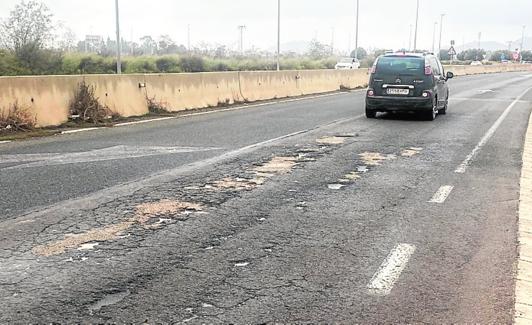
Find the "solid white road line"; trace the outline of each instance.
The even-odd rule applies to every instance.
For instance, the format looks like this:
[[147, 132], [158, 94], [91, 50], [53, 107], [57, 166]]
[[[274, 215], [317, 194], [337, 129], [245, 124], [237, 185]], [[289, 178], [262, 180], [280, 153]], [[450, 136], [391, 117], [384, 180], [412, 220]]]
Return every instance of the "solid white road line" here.
[[61, 134], [72, 134], [77, 133], [90, 131], [102, 129], [103, 128], [98, 127], [94, 127], [92, 128], [76, 129], [74, 130], [62, 131]]
[[114, 127], [121, 127], [133, 125], [141, 124], [159, 121], [167, 120], [171, 119], [175, 119], [177, 117], [171, 116], [173, 117], [166, 117], [151, 119], [142, 120], [138, 121], [127, 122], [115, 124]]
[[391, 252], [371, 280], [367, 287], [369, 292], [369, 294], [377, 296], [385, 296], [389, 294], [405, 268], [410, 258], [415, 251], [416, 247], [408, 244], [401, 244], [394, 248]]
[[466, 158], [458, 167], [455, 171], [455, 173], [465, 173], [467, 169], [470, 165], [472, 161], [478, 153], [487, 143], [491, 138], [508, 115], [512, 109], [532, 88], [529, 88], [525, 91], [508, 106], [502, 114], [487, 132], [470, 154]]
[[436, 203], [440, 204], [444, 203], [454, 188], [454, 186], [443, 186], [441, 187], [440, 187], [438, 191], [437, 191], [429, 202], [430, 203]]
[[0, 141], [0, 144], [6, 144], [12, 142], [8, 140], [9, 141]]

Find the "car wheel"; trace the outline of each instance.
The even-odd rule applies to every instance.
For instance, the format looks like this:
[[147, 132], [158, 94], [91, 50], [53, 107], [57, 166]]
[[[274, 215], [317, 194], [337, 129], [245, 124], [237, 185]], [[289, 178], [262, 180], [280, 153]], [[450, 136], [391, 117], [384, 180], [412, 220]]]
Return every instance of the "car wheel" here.
[[448, 106], [448, 99], [447, 99], [444, 107], [437, 112], [442, 115], [446, 115]]
[[376, 118], [377, 112], [368, 108], [369, 107], [366, 107], [365, 112], [367, 118], [372, 119]]
[[437, 102], [437, 98], [436, 98], [431, 111], [425, 112], [425, 114], [426, 120], [430, 121], [434, 121], [435, 120], [438, 113]]

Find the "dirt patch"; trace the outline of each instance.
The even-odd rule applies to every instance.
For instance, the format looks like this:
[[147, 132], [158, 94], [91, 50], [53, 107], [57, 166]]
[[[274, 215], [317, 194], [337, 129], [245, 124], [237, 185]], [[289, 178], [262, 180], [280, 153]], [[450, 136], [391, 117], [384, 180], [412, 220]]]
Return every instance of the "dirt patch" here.
[[261, 166], [254, 169], [258, 177], [271, 177], [276, 174], [283, 174], [287, 173], [293, 169], [297, 164], [298, 159], [293, 157], [274, 157], [273, 159]]
[[416, 155], [420, 154], [420, 152], [424, 149], [422, 148], [410, 147], [410, 148], [402, 150], [401, 155], [403, 157], [412, 157]]
[[252, 179], [236, 178], [225, 178], [219, 181], [214, 182], [205, 186], [206, 189], [223, 190], [234, 190], [238, 191], [249, 190], [253, 189], [260, 185], [264, 184], [264, 178], [257, 177]]
[[195, 212], [202, 211], [202, 206], [198, 204], [194, 203], [184, 202], [169, 200], [159, 200], [161, 201], [154, 202], [144, 203], [136, 207], [136, 214], [132, 221], [137, 223], [143, 225], [147, 224], [152, 218], [156, 217], [165, 216], [169, 215], [176, 214], [188, 211]]
[[382, 162], [389, 160], [393, 160], [397, 158], [397, 156], [393, 154], [383, 155], [385, 154], [370, 152], [364, 152], [366, 153], [359, 154], [359, 156], [366, 165], [373, 166], [377, 166], [381, 165]]
[[[195, 212], [202, 211], [202, 206], [196, 203], [192, 203], [169, 200], [160, 200], [160, 201], [141, 204], [136, 207], [136, 212], [134, 216], [123, 222], [105, 227], [93, 229], [87, 232], [80, 234], [73, 234], [65, 235], [65, 239], [49, 244], [35, 247], [32, 251], [35, 255], [39, 255], [48, 257], [61, 254], [70, 249], [78, 248], [81, 250], [86, 250], [95, 246], [95, 243], [109, 241], [117, 239], [127, 230], [135, 225], [140, 225], [147, 229], [154, 228], [149, 223], [152, 219], [156, 217], [172, 215], [189, 212]], [[86, 244], [93, 243], [90, 245]]]
[[130, 221], [126, 221], [121, 223], [101, 228], [94, 229], [82, 234], [74, 234], [66, 235], [63, 240], [49, 244], [35, 247], [32, 251], [34, 254], [48, 257], [50, 256], [62, 254], [68, 249], [72, 249], [91, 242], [102, 242], [116, 239], [126, 230], [130, 228], [134, 223]]
[[325, 145], [339, 145], [345, 143], [345, 141], [346, 137], [344, 135], [343, 137], [337, 136], [333, 136], [331, 137], [323, 137], [319, 139], [316, 140], [317, 143]]

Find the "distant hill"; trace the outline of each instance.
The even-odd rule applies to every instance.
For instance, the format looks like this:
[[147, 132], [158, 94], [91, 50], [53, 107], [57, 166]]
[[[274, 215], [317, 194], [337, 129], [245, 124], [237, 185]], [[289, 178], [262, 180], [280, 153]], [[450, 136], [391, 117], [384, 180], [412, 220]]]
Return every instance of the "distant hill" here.
[[[481, 41], [481, 48], [488, 51], [492, 51], [511, 48], [509, 49], [514, 50], [521, 47], [521, 39], [517, 39], [519, 40], [514, 40], [511, 44], [493, 41]], [[472, 42], [466, 43], [463, 47], [462, 45], [456, 46], [458, 52], [469, 49], [478, 49], [478, 42]], [[532, 37], [527, 37], [529, 38], [525, 38], [524, 47], [525, 50], [529, 50], [532, 49]]]

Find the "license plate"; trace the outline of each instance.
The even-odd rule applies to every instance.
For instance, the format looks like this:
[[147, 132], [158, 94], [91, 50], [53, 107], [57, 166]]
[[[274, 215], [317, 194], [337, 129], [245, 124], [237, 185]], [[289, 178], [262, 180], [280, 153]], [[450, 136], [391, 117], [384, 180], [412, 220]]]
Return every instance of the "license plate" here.
[[394, 88], [390, 88], [387, 90], [387, 94], [390, 95], [408, 95], [409, 93], [409, 89]]

